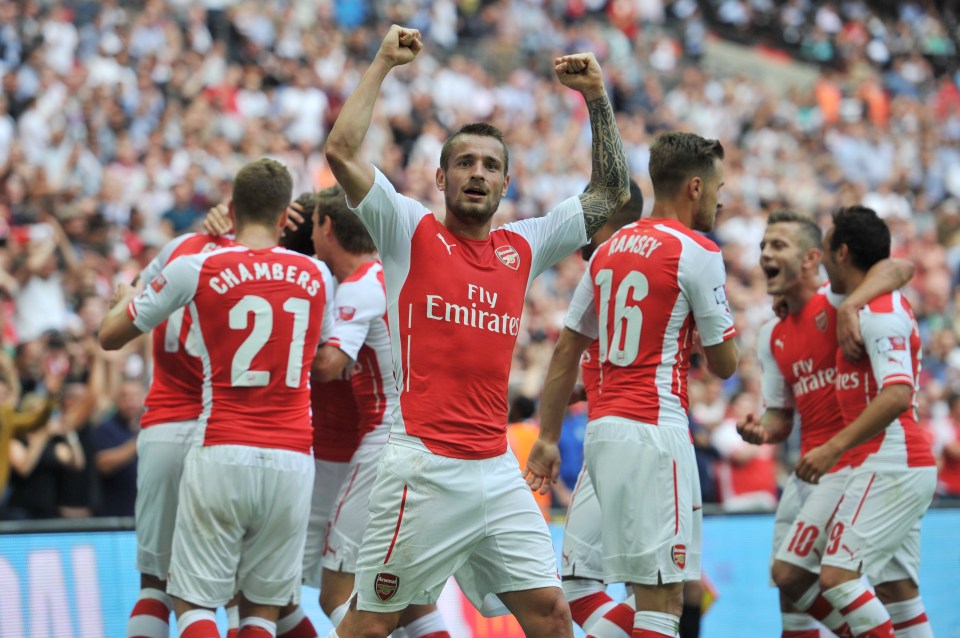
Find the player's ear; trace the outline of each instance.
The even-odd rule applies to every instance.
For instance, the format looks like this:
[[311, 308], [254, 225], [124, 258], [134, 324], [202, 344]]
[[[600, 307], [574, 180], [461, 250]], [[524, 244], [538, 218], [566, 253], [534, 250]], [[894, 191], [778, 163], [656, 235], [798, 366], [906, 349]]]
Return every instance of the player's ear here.
[[687, 187], [688, 195], [692, 201], [698, 201], [702, 195], [703, 189], [703, 179], [699, 176], [694, 176], [689, 179]]
[[508, 188], [510, 181], [510, 176], [506, 174], [504, 181], [501, 192], [501, 197], [502, 197], [506, 196], [508, 189]]
[[442, 168], [438, 167], [436, 171], [436, 183], [437, 187], [441, 192], [445, 190], [445, 174]]
[[[289, 215], [288, 214], [288, 208], [284, 208], [280, 215], [279, 220], [279, 228], [284, 229], [287, 225]], [[231, 205], [232, 207], [232, 202]]]

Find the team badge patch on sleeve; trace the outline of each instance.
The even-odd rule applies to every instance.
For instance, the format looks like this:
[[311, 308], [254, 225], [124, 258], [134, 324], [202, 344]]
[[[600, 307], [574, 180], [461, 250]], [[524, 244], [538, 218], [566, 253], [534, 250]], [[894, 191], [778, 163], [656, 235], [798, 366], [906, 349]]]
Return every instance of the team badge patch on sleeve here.
[[167, 283], [166, 279], [161, 275], [159, 275], [151, 281], [150, 286], [156, 293], [160, 293]]
[[339, 318], [344, 321], [349, 321], [354, 317], [356, 310], [355, 308], [347, 306], [340, 306], [338, 309]]
[[682, 544], [672, 546], [672, 559], [676, 566], [682, 570], [685, 568], [686, 560], [686, 547]]
[[520, 262], [520, 257], [518, 252], [513, 246], [505, 245], [496, 249], [495, 254], [502, 263], [513, 270], [518, 270]]
[[392, 598], [397, 592], [399, 585], [399, 577], [395, 575], [387, 573], [377, 573], [374, 583], [376, 595], [381, 601], [386, 602]]

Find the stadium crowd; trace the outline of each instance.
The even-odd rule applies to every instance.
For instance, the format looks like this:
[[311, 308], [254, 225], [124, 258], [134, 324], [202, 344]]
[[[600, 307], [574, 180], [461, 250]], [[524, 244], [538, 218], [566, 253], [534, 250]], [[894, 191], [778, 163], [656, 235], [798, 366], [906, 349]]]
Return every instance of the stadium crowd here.
[[[231, 178], [244, 163], [266, 154], [290, 168], [296, 194], [334, 184], [320, 146], [391, 21], [421, 29], [430, 45], [416, 64], [399, 68], [386, 80], [366, 142], [366, 155], [404, 192], [440, 212], [444, 203], [433, 181], [442, 141], [462, 123], [483, 119], [508, 132], [512, 180], [494, 225], [537, 215], [585, 188], [590, 170], [590, 132], [583, 100], [551, 79], [553, 55], [589, 49], [602, 63], [633, 176], [650, 200], [649, 147], [656, 132], [679, 128], [721, 140], [727, 150], [724, 211], [713, 234], [722, 247], [728, 274], [727, 291], [740, 339], [741, 367], [724, 383], [701, 370], [691, 370], [691, 410], [707, 501], [742, 496], [738, 475], [763, 476], [761, 507], [772, 507], [780, 480], [797, 457], [796, 443], [771, 450], [743, 444], [733, 427], [741, 415], [759, 409], [759, 369], [754, 353], [757, 330], [773, 311], [757, 261], [767, 215], [783, 206], [816, 216], [826, 228], [836, 207], [861, 203], [873, 207], [892, 227], [894, 255], [914, 261], [918, 271], [906, 290], [917, 315], [925, 347], [919, 408], [942, 467], [942, 493], [960, 496], [960, 132], [960, 73], [930, 63], [951, 40], [935, 3], [906, 3], [897, 14], [870, 17], [862, 2], [790, 2], [779, 16], [801, 15], [789, 25], [798, 43], [821, 36], [829, 10], [840, 19], [839, 65], [822, 69], [814, 86], [779, 94], [761, 81], [735, 73], [710, 73], [700, 64], [709, 27], [694, 2], [511, 1], [303, 2], [271, 3], [167, 0], [45, 3], [0, 1], [0, 292], [2, 299], [0, 473], [10, 464], [10, 483], [0, 474], [0, 516], [8, 519], [133, 514], [138, 414], [151, 365], [144, 339], [119, 353], [103, 353], [95, 338], [115, 281], [131, 281], [169, 239], [198, 225], [207, 208], [230, 197]], [[570, 297], [585, 267], [576, 253], [535, 281], [528, 296], [510, 378], [514, 395], [536, 398]], [[580, 405], [570, 408], [570, 428], [568, 488], [579, 470], [576, 439], [585, 421]], [[47, 425], [12, 438], [14, 424], [32, 415]], [[724, 2], [720, 10], [759, 6], [776, 3]], [[883, 37], [857, 37], [856, 15], [869, 33]]]

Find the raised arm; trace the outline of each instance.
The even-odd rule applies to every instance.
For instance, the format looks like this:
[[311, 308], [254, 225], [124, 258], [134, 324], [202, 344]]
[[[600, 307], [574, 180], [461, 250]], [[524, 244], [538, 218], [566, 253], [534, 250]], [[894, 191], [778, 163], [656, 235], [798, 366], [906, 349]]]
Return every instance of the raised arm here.
[[350, 203], [355, 206], [361, 202], [372, 187], [374, 180], [374, 170], [372, 165], [361, 158], [360, 153], [362, 144], [370, 124], [375, 103], [384, 79], [393, 67], [411, 62], [423, 47], [418, 30], [392, 25], [373, 60], [354, 91], [345, 102], [327, 138], [325, 149], [325, 156], [338, 182], [344, 190]]
[[864, 354], [863, 343], [859, 328], [859, 310], [876, 297], [899, 289], [912, 279], [915, 269], [914, 264], [908, 260], [892, 258], [888, 258], [874, 264], [867, 272], [865, 277], [857, 288], [852, 291], [839, 307], [837, 319], [838, 343], [845, 357], [849, 360], [857, 360]]
[[592, 137], [592, 163], [591, 178], [587, 188], [580, 196], [584, 214], [587, 237], [592, 237], [615, 211], [630, 199], [629, 170], [625, 152], [612, 108], [605, 89], [599, 64], [592, 53], [579, 53], [560, 57], [555, 59], [555, 71], [561, 83], [581, 93], [585, 98], [590, 118]]

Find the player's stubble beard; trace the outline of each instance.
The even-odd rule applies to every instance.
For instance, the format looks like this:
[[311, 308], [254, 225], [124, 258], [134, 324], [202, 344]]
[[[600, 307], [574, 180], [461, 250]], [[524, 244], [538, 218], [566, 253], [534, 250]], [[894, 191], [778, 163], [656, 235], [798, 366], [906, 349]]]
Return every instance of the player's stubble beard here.
[[461, 223], [468, 226], [475, 226], [487, 223], [494, 215], [498, 209], [501, 198], [499, 193], [490, 200], [474, 203], [470, 202], [464, 203], [459, 202], [453, 197], [448, 197], [446, 202], [447, 210], [451, 214]]

